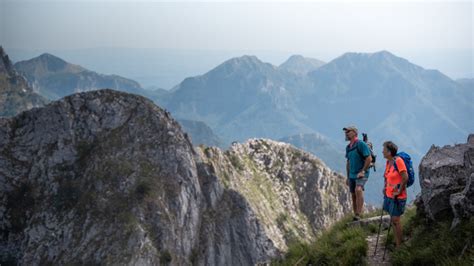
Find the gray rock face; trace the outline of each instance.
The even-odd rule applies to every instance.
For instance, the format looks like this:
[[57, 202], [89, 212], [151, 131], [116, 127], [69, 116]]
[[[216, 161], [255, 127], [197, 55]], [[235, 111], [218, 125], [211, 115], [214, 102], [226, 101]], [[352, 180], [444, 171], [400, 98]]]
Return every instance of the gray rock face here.
[[286, 250], [289, 243], [293, 241], [311, 242], [319, 232], [350, 211], [349, 198], [349, 191], [345, 184], [345, 178], [327, 167], [324, 163], [314, 156], [295, 148], [289, 144], [265, 139], [251, 139], [244, 143], [236, 143], [228, 150], [223, 152], [217, 148], [211, 147], [198, 149], [201, 158], [214, 175], [219, 176], [226, 188], [238, 192], [245, 197], [261, 222], [263, 228], [268, 236], [279, 250]]
[[2, 47], [0, 45], [0, 116], [13, 116], [23, 111], [36, 107], [42, 106], [47, 103], [47, 100], [34, 92], [28, 84], [25, 78], [20, 75], [15, 71], [9, 58]]
[[236, 191], [224, 188], [217, 177], [209, 166], [201, 162], [198, 166], [201, 183], [205, 199], [204, 203], [205, 209], [201, 225], [199, 242], [194, 251], [194, 256], [191, 262], [200, 265], [253, 265], [257, 262], [264, 262], [279, 255], [278, 251], [271, 240], [266, 234], [262, 224], [246, 199]]
[[77, 263], [159, 263], [160, 257], [155, 254], [170, 254], [172, 260], [178, 263], [186, 262], [197, 239], [196, 229], [199, 223], [201, 194], [191, 144], [182, 133], [178, 124], [152, 102], [140, 97], [109, 91], [99, 91], [92, 93], [76, 94], [37, 110], [26, 112], [10, 120], [0, 119], [0, 176], [2, 208], [1, 212], [2, 252], [1, 257], [26, 265], [42, 264], [48, 262], [56, 264]]
[[471, 217], [474, 212], [474, 184], [473, 180], [474, 176], [474, 134], [470, 134], [466, 144], [460, 144], [453, 146], [438, 147], [432, 146], [428, 153], [423, 158], [420, 165], [420, 183], [422, 190], [417, 202], [418, 208], [430, 218], [434, 220], [446, 218], [455, 218], [454, 223], [463, 218]]
[[[268, 205], [256, 210], [256, 201], [264, 190], [255, 190], [250, 198], [244, 192], [246, 187], [237, 182], [231, 188], [226, 184], [228, 177], [236, 175], [231, 168], [227, 173], [209, 163], [209, 158], [195, 151], [191, 142], [180, 126], [169, 114], [143, 97], [109, 90], [102, 90], [72, 95], [38, 109], [27, 111], [11, 119], [0, 118], [0, 263], [15, 263], [23, 265], [56, 264], [98, 264], [155, 265], [165, 263], [184, 265], [195, 263], [201, 265], [250, 265], [268, 260], [280, 253], [279, 232], [269, 232], [268, 228], [278, 228], [278, 221], [261, 219], [280, 205]], [[314, 180], [319, 187], [302, 189], [303, 177], [294, 188], [301, 200], [300, 207], [292, 211], [309, 221], [308, 231], [312, 235], [349, 209], [347, 193], [337, 191], [344, 184], [318, 160], [311, 157], [308, 163], [317, 165], [307, 172], [303, 162], [286, 163], [286, 170], [273, 178], [293, 180], [295, 175], [300, 173], [315, 174]], [[250, 179], [257, 179], [266, 170], [260, 170], [253, 174], [240, 176]], [[318, 199], [324, 203], [310, 212], [312, 199]], [[254, 153], [265, 162], [273, 159], [262, 153]], [[273, 171], [267, 171], [266, 176], [273, 176]], [[296, 149], [287, 149], [288, 156]], [[290, 224], [280, 219], [282, 226]], [[211, 148], [218, 153], [223, 153], [216, 148]], [[267, 185], [267, 190], [275, 189]], [[290, 172], [300, 168], [304, 170]]]

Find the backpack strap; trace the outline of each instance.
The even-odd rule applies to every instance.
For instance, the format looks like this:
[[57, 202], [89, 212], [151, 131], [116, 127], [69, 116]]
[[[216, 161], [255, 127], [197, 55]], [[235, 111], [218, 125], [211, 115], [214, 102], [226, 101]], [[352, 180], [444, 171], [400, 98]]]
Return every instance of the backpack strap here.
[[358, 153], [361, 158], [365, 158], [359, 148], [359, 144], [360, 140], [359, 140], [353, 145], [357, 145], [356, 148], [356, 149]]
[[[366, 157], [365, 158], [359, 148], [359, 142], [360, 142], [362, 141], [358, 139], [354, 144], [355, 145], [356, 145], [355, 149], [356, 149], [360, 157], [360, 158], [365, 159]], [[346, 155], [350, 149], [351, 150], [352, 149], [348, 147], [350, 147], [350, 145], [349, 143], [346, 147]], [[369, 149], [370, 151], [370, 146]]]
[[396, 161], [398, 157], [399, 156], [395, 156], [392, 163], [395, 170], [398, 172], [398, 169]]

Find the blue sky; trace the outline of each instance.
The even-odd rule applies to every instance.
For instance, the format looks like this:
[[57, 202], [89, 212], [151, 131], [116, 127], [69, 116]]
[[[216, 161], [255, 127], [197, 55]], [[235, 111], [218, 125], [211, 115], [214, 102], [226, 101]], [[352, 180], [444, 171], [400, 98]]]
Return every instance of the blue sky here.
[[305, 55], [328, 61], [346, 52], [373, 52], [381, 50], [388, 50], [428, 68], [436, 68], [454, 78], [473, 77], [473, 5], [471, 1], [419, 1], [415, 2], [367, 1], [363, 2], [355, 1], [275, 2], [200, 2], [190, 1], [172, 2], [150, 1], [23, 1], [0, 0], [0, 44], [7, 48], [44, 50], [75, 49], [102, 47], [165, 48], [188, 50], [213, 50], [254, 51], [271, 51]]

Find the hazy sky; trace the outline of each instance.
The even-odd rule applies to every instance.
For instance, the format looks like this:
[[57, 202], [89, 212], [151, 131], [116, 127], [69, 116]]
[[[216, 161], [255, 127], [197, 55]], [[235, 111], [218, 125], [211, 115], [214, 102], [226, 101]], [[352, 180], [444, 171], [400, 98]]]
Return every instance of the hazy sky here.
[[183, 1], [174, 3], [150, 1], [133, 2], [129, 1], [114, 2], [108, 1], [14, 1], [0, 0], [0, 44], [7, 48], [26, 49], [77, 49], [99, 47], [167, 48], [182, 49], [276, 51], [303, 54], [329, 61], [347, 51], [370, 52], [387, 50], [404, 57], [420, 61], [429, 67], [441, 69], [451, 67], [452, 76], [473, 76], [473, 1], [429, 1], [407, 2], [373, 1], [365, 2], [333, 1], [299, 2], [204, 2]]

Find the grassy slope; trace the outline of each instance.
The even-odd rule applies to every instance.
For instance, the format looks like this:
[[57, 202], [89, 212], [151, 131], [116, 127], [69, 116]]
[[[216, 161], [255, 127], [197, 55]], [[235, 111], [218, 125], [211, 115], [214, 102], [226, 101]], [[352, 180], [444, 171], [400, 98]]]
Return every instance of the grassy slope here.
[[348, 227], [347, 223], [351, 221], [351, 217], [347, 216], [336, 223], [317, 238], [315, 242], [309, 244], [297, 243], [290, 245], [287, 253], [283, 259], [272, 262], [275, 265], [305, 265], [309, 264], [316, 265], [358, 265], [365, 264], [365, 257], [368, 247], [366, 240], [367, 235], [373, 233], [371, 227], [366, 228], [356, 227]]
[[[408, 208], [402, 218], [402, 223], [405, 241], [399, 249], [394, 248], [393, 229], [388, 237], [388, 249], [393, 253], [390, 255], [393, 265], [474, 265], [474, 250], [472, 246], [474, 230], [474, 217], [463, 221], [454, 229], [450, 230], [451, 220], [442, 221], [435, 223], [429, 222], [416, 214], [416, 207]], [[309, 244], [293, 243], [283, 259], [274, 261], [273, 265], [305, 265], [309, 264], [316, 265], [366, 265], [365, 257], [368, 249], [366, 237], [377, 232], [377, 226], [373, 225], [363, 228], [358, 227], [350, 228], [346, 225], [352, 217], [346, 217], [321, 234], [315, 242]], [[370, 217], [379, 215], [379, 210], [364, 216]], [[379, 243], [386, 243], [386, 237], [382, 237]]]
[[[451, 230], [451, 219], [434, 223], [416, 215], [413, 209], [403, 220], [404, 235], [409, 239], [398, 249], [394, 250], [391, 256], [393, 265], [474, 265], [474, 250], [472, 245], [474, 240], [473, 236], [474, 232], [474, 217], [463, 221], [455, 228]], [[393, 237], [389, 237], [390, 244], [389, 248], [393, 249]]]

